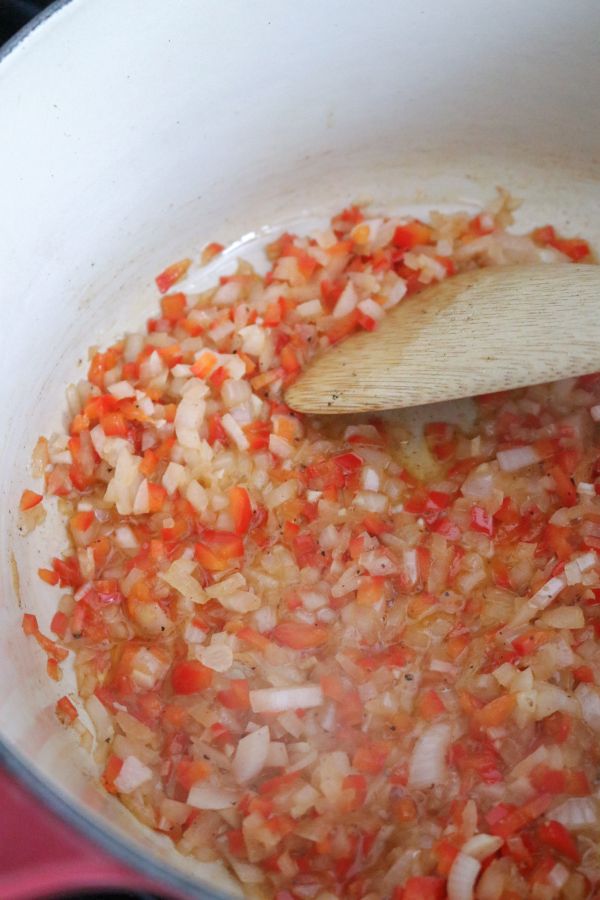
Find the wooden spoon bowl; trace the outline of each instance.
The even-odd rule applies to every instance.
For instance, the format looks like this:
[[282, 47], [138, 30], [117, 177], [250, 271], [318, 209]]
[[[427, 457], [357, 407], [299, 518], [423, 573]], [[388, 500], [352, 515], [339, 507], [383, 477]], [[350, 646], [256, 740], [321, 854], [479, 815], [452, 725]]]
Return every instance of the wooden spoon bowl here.
[[410, 407], [577, 376], [600, 370], [600, 265], [542, 264], [533, 266], [491, 267], [457, 275], [403, 300], [374, 332], [361, 332], [316, 356], [286, 393], [286, 404], [299, 412], [317, 414], [351, 413]]

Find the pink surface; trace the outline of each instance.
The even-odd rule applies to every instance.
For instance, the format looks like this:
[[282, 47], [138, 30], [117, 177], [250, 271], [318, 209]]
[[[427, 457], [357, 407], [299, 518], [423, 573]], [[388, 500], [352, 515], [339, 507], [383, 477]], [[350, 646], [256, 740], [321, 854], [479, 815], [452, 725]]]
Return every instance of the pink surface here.
[[0, 899], [5, 900], [40, 900], [45, 897], [83, 889], [115, 888], [150, 891], [168, 896], [161, 888], [121, 864], [79, 835], [0, 768]]

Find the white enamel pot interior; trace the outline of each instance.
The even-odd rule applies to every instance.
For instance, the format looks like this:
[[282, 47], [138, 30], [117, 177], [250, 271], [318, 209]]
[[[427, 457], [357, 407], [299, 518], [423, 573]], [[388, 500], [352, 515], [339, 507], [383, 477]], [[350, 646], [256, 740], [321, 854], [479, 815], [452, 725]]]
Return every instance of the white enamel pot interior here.
[[91, 835], [145, 871], [194, 896], [236, 893], [236, 887], [218, 867], [204, 867], [178, 855], [166, 840], [142, 828], [117, 801], [102, 793], [93, 762], [52, 714], [57, 697], [75, 687], [68, 673], [60, 686], [46, 679], [44, 654], [21, 633], [22, 613], [31, 610], [46, 629], [58, 594], [40, 583], [35, 570], [66, 545], [65, 533], [56, 519], [27, 539], [18, 533], [15, 513], [22, 488], [31, 484], [28, 461], [37, 437], [60, 427], [66, 384], [82, 376], [88, 345], [104, 343], [145, 321], [157, 300], [151, 278], [173, 259], [194, 255], [211, 238], [226, 242], [260, 227], [333, 211], [352, 200], [371, 198], [379, 208], [476, 204], [490, 198], [497, 184], [526, 199], [518, 222], [523, 226], [550, 221], [571, 234], [583, 233], [600, 248], [600, 104], [600, 6], [596, 0], [422, 0], [418, 3], [353, 0], [253, 0], [72, 0], [61, 5], [8, 49], [1, 61], [0, 222], [0, 382], [1, 478], [0, 731], [4, 757], [47, 801]]

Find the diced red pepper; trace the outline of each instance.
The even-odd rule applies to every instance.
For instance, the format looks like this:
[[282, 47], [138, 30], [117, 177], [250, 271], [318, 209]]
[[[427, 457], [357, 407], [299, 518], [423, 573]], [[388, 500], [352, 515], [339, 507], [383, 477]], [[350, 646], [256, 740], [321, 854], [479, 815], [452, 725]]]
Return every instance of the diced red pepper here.
[[392, 895], [392, 900], [443, 900], [446, 896], [446, 879], [441, 877], [433, 876], [410, 876], [403, 887], [396, 887]]
[[311, 625], [299, 622], [283, 622], [276, 626], [271, 633], [272, 639], [280, 644], [297, 650], [316, 649], [324, 645], [329, 639], [328, 629], [321, 625]]
[[385, 767], [386, 761], [391, 749], [391, 744], [383, 741], [375, 741], [360, 747], [356, 750], [352, 759], [352, 766], [360, 772], [368, 774], [379, 774]]
[[56, 713], [57, 717], [62, 724], [69, 725], [73, 723], [77, 719], [78, 715], [77, 709], [72, 702], [67, 696], [63, 696], [56, 702]]
[[176, 770], [176, 779], [185, 789], [189, 791], [193, 785], [208, 778], [211, 772], [211, 768], [206, 762], [202, 760], [182, 759], [177, 765]]
[[184, 695], [196, 693], [204, 690], [212, 684], [213, 676], [212, 670], [206, 667], [196, 660], [190, 660], [178, 663], [174, 665], [171, 675], [171, 681], [174, 693]]
[[500, 837], [505, 838], [520, 831], [532, 822], [544, 814], [551, 804], [553, 798], [548, 794], [542, 794], [520, 807], [514, 809], [501, 818], [497, 823], [491, 823], [491, 832]]
[[195, 555], [198, 562], [209, 571], [222, 571], [230, 567], [233, 560], [244, 555], [244, 546], [242, 536], [233, 533], [217, 531], [206, 529], [201, 536], [201, 540], [195, 545]]
[[406, 224], [398, 226], [394, 233], [393, 242], [396, 247], [404, 251], [411, 250], [418, 245], [424, 245], [430, 243], [432, 239], [432, 229], [424, 223], [414, 220]]
[[234, 532], [239, 535], [243, 535], [248, 531], [252, 517], [252, 507], [249, 494], [246, 488], [240, 486], [236, 486], [230, 489], [229, 494], [230, 510], [234, 525]]
[[191, 264], [191, 259], [184, 259], [169, 266], [157, 276], [155, 280], [159, 291], [163, 294], [165, 293], [186, 274]]
[[21, 495], [20, 504], [20, 508], [23, 512], [33, 508], [42, 502], [44, 496], [26, 488]]
[[179, 292], [171, 294], [161, 298], [161, 308], [163, 317], [173, 323], [184, 317], [186, 313], [187, 303], [185, 294]]
[[217, 697], [218, 701], [228, 709], [243, 710], [250, 708], [249, 693], [249, 683], [247, 679], [231, 679], [227, 689], [218, 692]]
[[569, 832], [561, 823], [555, 820], [550, 820], [540, 825], [538, 832], [538, 836], [540, 841], [576, 863], [580, 862], [580, 854], [573, 836]]
[[555, 483], [557, 493], [559, 498], [563, 505], [569, 507], [574, 506], [577, 502], [577, 492], [575, 484], [572, 478], [559, 466], [553, 466], [549, 469], [549, 473], [552, 477]]
[[418, 704], [419, 713], [426, 721], [431, 721], [440, 715], [446, 712], [446, 708], [438, 693], [434, 690], [428, 690], [419, 697]]

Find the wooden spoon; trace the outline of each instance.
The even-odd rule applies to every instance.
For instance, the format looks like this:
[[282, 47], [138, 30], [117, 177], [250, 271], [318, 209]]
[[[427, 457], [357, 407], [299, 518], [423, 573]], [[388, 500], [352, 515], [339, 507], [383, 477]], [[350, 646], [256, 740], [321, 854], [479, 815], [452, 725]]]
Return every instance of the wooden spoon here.
[[371, 411], [408, 407], [550, 381], [600, 370], [600, 265], [542, 264], [538, 265], [484, 268], [461, 274], [403, 300], [373, 332], [361, 332], [316, 356], [286, 393], [285, 400], [291, 408], [304, 413], [329, 414]]

